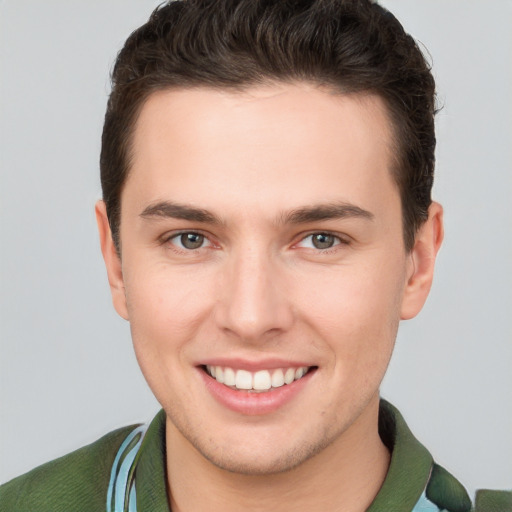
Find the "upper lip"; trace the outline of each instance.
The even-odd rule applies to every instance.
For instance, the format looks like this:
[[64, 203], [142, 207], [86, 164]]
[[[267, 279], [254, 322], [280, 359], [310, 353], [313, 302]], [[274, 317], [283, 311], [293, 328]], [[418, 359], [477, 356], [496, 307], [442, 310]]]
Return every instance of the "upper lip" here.
[[269, 370], [281, 368], [290, 368], [307, 367], [316, 366], [303, 360], [293, 360], [281, 358], [268, 358], [257, 360], [251, 360], [240, 358], [235, 358], [215, 357], [203, 360], [198, 363], [198, 366], [217, 366], [245, 370], [252, 372], [263, 370]]

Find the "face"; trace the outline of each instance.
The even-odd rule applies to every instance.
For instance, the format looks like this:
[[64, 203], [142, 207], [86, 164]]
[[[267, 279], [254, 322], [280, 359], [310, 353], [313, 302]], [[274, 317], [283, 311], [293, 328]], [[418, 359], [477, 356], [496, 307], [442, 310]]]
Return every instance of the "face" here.
[[134, 135], [133, 166], [122, 193], [121, 227], [121, 261], [117, 258], [108, 237], [106, 220], [99, 206], [104, 251], [116, 309], [130, 324], [137, 357], [148, 383], [168, 415], [168, 436], [175, 436], [221, 468], [244, 473], [258, 474], [288, 470], [320, 453], [336, 450], [345, 442], [376, 427], [378, 389], [391, 355], [400, 318], [414, 315], [427, 295], [414, 291], [415, 273], [425, 269], [416, 253], [404, 250], [399, 192], [391, 176], [392, 150], [390, 127], [384, 106], [378, 97], [337, 95], [304, 84], [257, 87], [242, 93], [202, 89], [166, 91], [153, 94], [142, 109]]

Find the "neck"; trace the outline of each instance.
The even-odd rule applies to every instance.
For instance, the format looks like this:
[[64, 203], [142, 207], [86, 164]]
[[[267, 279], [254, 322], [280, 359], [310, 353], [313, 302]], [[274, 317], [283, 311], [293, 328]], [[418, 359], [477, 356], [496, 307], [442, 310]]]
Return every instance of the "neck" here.
[[266, 475], [246, 475], [229, 472], [215, 466], [207, 460], [180, 434], [168, 420], [166, 434], [168, 487], [172, 512], [188, 512], [207, 509], [212, 512], [239, 512], [240, 510], [286, 512], [292, 510], [363, 512], [368, 508], [378, 492], [385, 478], [389, 466], [390, 454], [378, 435], [378, 397], [357, 420], [334, 442], [321, 452], [292, 470], [281, 473]]

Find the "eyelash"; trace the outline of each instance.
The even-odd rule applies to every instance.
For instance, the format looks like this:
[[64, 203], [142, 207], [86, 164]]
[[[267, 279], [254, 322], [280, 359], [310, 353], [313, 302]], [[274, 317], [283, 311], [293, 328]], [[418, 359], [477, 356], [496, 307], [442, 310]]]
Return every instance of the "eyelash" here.
[[[181, 254], [187, 253], [190, 254], [209, 247], [215, 247], [215, 245], [210, 239], [208, 235], [200, 231], [179, 231], [167, 236], [162, 239], [162, 244], [166, 244], [173, 250]], [[335, 242], [332, 246], [324, 248], [312, 247], [306, 247], [306, 249], [310, 249], [321, 254], [327, 255], [338, 250], [338, 246], [343, 245], [345, 246], [350, 245], [350, 241], [341, 236], [328, 231], [315, 231], [302, 235], [299, 241], [293, 244], [294, 248], [308, 239], [317, 235], [322, 235], [328, 237], [333, 237]], [[194, 248], [179, 247], [171, 241], [178, 239], [184, 235], [195, 235], [203, 238], [201, 246]], [[209, 242], [205, 247], [204, 242]], [[314, 246], [313, 242], [310, 243]]]
[[[323, 249], [315, 247], [309, 247], [306, 249], [311, 249], [320, 254], [327, 255], [339, 250], [339, 246], [346, 246], [350, 245], [350, 240], [337, 234], [327, 231], [316, 231], [303, 235], [298, 242], [293, 245], [296, 246], [310, 238], [314, 237], [316, 235], [321, 235], [329, 237], [334, 237], [335, 241], [334, 245]], [[313, 242], [310, 243], [313, 245]]]
[[205, 234], [200, 231], [184, 231], [176, 232], [166, 236], [162, 240], [162, 244], [168, 245], [175, 251], [181, 253], [193, 253], [201, 249], [206, 248], [202, 245], [195, 249], [184, 248], [180, 247], [173, 243], [173, 239], [174, 240], [178, 239], [184, 235], [194, 235], [198, 236], [203, 237], [204, 241], [208, 243], [207, 247], [216, 245], [211, 242], [211, 241], [208, 235]]

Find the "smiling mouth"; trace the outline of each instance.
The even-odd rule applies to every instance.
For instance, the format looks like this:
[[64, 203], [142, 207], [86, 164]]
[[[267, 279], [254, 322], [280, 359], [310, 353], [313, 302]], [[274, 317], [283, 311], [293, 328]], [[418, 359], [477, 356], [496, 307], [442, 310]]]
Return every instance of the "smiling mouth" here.
[[258, 393], [271, 391], [299, 380], [316, 368], [315, 366], [307, 367], [307, 366], [283, 368], [279, 368], [270, 370], [260, 370], [255, 372], [227, 367], [206, 365], [202, 367], [207, 374], [218, 382], [235, 390]]

